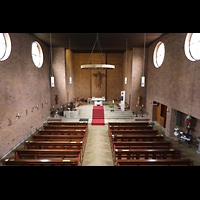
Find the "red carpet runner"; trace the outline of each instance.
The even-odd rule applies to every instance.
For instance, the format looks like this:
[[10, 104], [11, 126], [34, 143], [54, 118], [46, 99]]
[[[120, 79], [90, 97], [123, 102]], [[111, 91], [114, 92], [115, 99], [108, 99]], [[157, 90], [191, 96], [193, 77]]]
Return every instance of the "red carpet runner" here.
[[104, 118], [104, 110], [103, 106], [93, 106], [93, 114], [92, 125], [105, 125]]

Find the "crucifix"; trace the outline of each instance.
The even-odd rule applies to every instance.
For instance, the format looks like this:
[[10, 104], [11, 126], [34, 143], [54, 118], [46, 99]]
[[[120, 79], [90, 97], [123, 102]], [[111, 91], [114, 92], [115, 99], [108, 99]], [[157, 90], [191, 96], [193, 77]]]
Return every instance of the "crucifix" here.
[[102, 81], [102, 77], [106, 77], [106, 75], [101, 73], [99, 70], [98, 73], [93, 73], [94, 76], [98, 77], [98, 88], [101, 89]]

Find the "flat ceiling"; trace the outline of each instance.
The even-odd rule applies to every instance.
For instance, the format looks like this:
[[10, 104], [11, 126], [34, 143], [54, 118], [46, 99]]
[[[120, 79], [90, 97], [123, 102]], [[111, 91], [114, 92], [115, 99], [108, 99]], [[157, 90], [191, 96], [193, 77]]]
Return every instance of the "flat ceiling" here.
[[[144, 45], [144, 33], [98, 33], [101, 47], [103, 52], [111, 52], [120, 51], [122, 52], [126, 50], [126, 37], [128, 40], [128, 49], [130, 49], [136, 47], [143, 47]], [[70, 49], [74, 52], [91, 52], [93, 46], [97, 36], [97, 33], [52, 33], [52, 46], [55, 47], [60, 47], [69, 48], [69, 37], [70, 39]], [[146, 36], [146, 47], [147, 47], [152, 44], [155, 40], [167, 33], [147, 33]], [[34, 35], [38, 38], [42, 40], [47, 46], [50, 46], [50, 34], [48, 33], [31, 33]], [[98, 51], [98, 45], [96, 44], [94, 51]]]

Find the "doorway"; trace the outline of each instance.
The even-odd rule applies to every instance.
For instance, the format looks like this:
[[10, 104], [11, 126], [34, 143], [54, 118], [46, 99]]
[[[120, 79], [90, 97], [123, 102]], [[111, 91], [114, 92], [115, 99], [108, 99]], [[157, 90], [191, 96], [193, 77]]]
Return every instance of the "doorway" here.
[[167, 106], [166, 106], [162, 104], [158, 103], [157, 108], [157, 121], [159, 124], [165, 128], [166, 126], [166, 118], [167, 114], [166, 116], [167, 112]]

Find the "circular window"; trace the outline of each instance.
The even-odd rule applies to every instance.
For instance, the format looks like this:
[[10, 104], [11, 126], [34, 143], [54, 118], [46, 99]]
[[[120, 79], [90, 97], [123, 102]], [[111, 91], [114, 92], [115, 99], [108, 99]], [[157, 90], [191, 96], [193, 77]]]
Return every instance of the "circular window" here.
[[186, 37], [185, 44], [185, 53], [187, 58], [192, 61], [200, 60], [200, 33], [188, 33]]
[[8, 33], [0, 33], [0, 61], [2, 61], [6, 60], [9, 56], [11, 52], [11, 42], [10, 37]]
[[35, 42], [32, 43], [32, 57], [33, 61], [36, 66], [36, 67], [40, 68], [42, 66], [43, 62], [43, 54], [42, 49], [39, 43], [35, 41]]
[[156, 68], [159, 68], [162, 64], [164, 60], [165, 52], [165, 47], [164, 43], [160, 42], [159, 41], [154, 50], [153, 61]]

